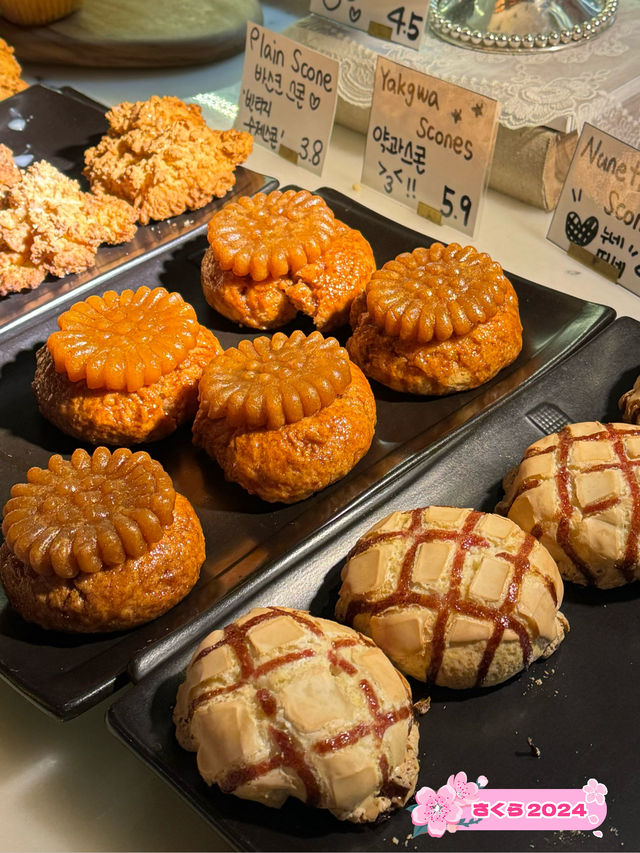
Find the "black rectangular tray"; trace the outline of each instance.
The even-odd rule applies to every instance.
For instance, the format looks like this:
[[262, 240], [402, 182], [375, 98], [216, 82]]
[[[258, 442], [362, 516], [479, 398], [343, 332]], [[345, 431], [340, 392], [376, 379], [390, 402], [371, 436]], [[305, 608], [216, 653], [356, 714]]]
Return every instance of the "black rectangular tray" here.
[[[207, 624], [182, 647], [112, 705], [106, 717], [111, 730], [178, 791], [237, 848], [247, 850], [402, 850], [413, 829], [408, 811], [397, 811], [389, 821], [365, 827], [340, 823], [327, 812], [310, 809], [290, 799], [280, 811], [221, 794], [217, 788], [208, 788], [197, 774], [195, 755], [181, 749], [175, 739], [171, 716], [177, 686], [203, 633], [223, 625], [255, 606], [278, 605], [310, 610], [315, 615], [332, 618], [344, 559], [361, 534], [389, 512], [434, 504], [465, 506], [491, 512], [502, 494], [501, 479], [533, 441], [569, 422], [598, 419], [618, 421], [617, 397], [632, 385], [640, 369], [640, 323], [626, 318], [615, 322], [573, 356], [475, 421], [473, 428], [450, 438], [437, 452], [423, 456], [405, 476], [394, 481], [336, 536], [284, 571], [274, 567], [266, 571], [262, 587], [251, 595], [240, 589], [231, 594], [228, 607], [213, 609]], [[441, 787], [452, 773], [464, 770], [471, 781], [483, 773], [494, 788], [581, 788], [592, 776], [607, 786], [607, 815], [601, 840], [588, 832], [473, 832], [461, 830], [433, 841], [426, 836], [408, 842], [408, 849], [477, 850], [640, 850], [640, 814], [634, 798], [640, 778], [636, 753], [640, 655], [640, 584], [606, 592], [566, 585], [563, 609], [571, 624], [571, 631], [555, 654], [498, 687], [465, 691], [431, 689], [412, 679], [414, 699], [431, 695], [431, 710], [420, 721], [420, 771], [418, 786]], [[526, 741], [529, 736], [540, 749], [540, 758], [533, 757]]]
[[[41, 159], [47, 160], [66, 175], [79, 181], [84, 190], [90, 189], [82, 173], [85, 149], [97, 143], [108, 127], [105, 115], [107, 108], [68, 87], [58, 90], [34, 84], [17, 95], [0, 102], [0, 141], [12, 149], [20, 165], [27, 165]], [[196, 211], [190, 211], [167, 220], [139, 227], [132, 241], [114, 246], [102, 246], [97, 252], [94, 266], [83, 272], [58, 279], [50, 277], [34, 290], [16, 293], [0, 298], [0, 336], [14, 330], [31, 317], [73, 298], [78, 298], [89, 288], [107, 281], [114, 271], [132, 266], [151, 255], [164, 250], [183, 236], [203, 229], [215, 210], [236, 195], [252, 195], [261, 190], [275, 187], [278, 182], [239, 166], [236, 170], [236, 185], [227, 195]]]
[[[66, 719], [88, 708], [127, 680], [127, 667], [136, 679], [183, 641], [184, 632], [196, 631], [212, 606], [237, 586], [261, 584], [262, 569], [271, 564], [288, 565], [346, 524], [363, 499], [386, 488], [386, 482], [413, 465], [420, 454], [432, 452], [451, 433], [540, 372], [544, 371], [614, 318], [614, 312], [511, 275], [518, 293], [525, 332], [523, 354], [494, 380], [479, 389], [442, 398], [419, 398], [394, 392], [374, 383], [378, 414], [376, 437], [368, 454], [345, 479], [303, 502], [290, 506], [266, 504], [225, 480], [217, 465], [192, 446], [188, 426], [163, 441], [146, 447], [170, 472], [178, 489], [190, 499], [200, 517], [207, 542], [207, 558], [197, 585], [188, 598], [163, 617], [133, 631], [112, 636], [72, 637], [48, 633], [27, 625], [9, 609], [0, 591], [0, 674], [49, 711]], [[63, 435], [40, 417], [30, 388], [35, 362], [35, 351], [56, 327], [57, 313], [50, 312], [0, 344], [5, 347], [0, 362], [0, 394], [7, 403], [0, 411], [0, 506], [6, 501], [12, 483], [23, 480], [29, 465], [45, 465], [51, 453], [70, 454], [78, 442]], [[194, 306], [201, 322], [212, 328], [225, 348], [255, 334], [232, 325], [205, 304], [198, 271], [207, 240], [203, 236], [185, 237], [167, 251], [109, 279], [109, 287], [119, 290], [160, 284], [180, 291]], [[353, 202], [331, 189], [318, 190], [344, 221], [360, 229], [372, 243], [379, 265], [400, 252], [432, 241]], [[147, 648], [151, 654], [136, 657]]]

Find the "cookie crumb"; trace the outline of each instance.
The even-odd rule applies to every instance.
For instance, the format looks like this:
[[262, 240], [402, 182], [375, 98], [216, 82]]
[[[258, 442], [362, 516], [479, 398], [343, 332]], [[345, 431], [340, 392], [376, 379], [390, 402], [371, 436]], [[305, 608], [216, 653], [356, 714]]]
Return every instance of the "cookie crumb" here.
[[391, 838], [393, 844], [398, 845], [399, 843], [399, 839], [395, 836]]
[[422, 716], [427, 713], [430, 709], [430, 697], [426, 697], [426, 698], [416, 701], [413, 705], [414, 712], [419, 716]]
[[360, 183], [358, 182], [354, 182], [352, 185], [352, 189], [357, 192], [360, 192], [361, 188], [362, 188]]
[[541, 758], [541, 750], [534, 743], [531, 737], [528, 737], [527, 740], [532, 756], [536, 758]]

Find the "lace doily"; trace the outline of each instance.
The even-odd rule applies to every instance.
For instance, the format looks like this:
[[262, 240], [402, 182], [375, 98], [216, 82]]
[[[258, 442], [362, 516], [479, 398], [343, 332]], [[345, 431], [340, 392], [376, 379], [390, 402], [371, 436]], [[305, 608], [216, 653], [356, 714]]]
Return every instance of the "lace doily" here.
[[498, 100], [502, 107], [500, 123], [510, 129], [553, 124], [563, 117], [571, 119], [569, 129], [581, 127], [587, 121], [635, 146], [640, 146], [640, 82], [638, 52], [640, 41], [640, 3], [636, 0], [621, 0], [616, 20], [610, 29], [593, 40], [555, 53], [504, 55], [478, 52], [444, 42], [427, 31], [420, 50], [416, 51], [376, 39], [363, 32], [312, 15], [287, 28], [287, 36], [340, 61], [339, 96], [352, 106], [369, 109], [377, 55], [382, 55], [394, 61], [458, 84]]

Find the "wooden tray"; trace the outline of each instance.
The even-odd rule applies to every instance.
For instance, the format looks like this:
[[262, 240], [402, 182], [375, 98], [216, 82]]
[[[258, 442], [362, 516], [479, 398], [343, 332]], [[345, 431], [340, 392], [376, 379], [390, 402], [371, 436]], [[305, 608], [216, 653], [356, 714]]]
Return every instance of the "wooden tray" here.
[[203, 64], [223, 59], [244, 49], [247, 20], [262, 23], [262, 13], [259, 0], [152, 0], [84, 0], [83, 5], [71, 15], [43, 27], [21, 27], [0, 17], [0, 35], [13, 45], [20, 61], [99, 67], [161, 67]]

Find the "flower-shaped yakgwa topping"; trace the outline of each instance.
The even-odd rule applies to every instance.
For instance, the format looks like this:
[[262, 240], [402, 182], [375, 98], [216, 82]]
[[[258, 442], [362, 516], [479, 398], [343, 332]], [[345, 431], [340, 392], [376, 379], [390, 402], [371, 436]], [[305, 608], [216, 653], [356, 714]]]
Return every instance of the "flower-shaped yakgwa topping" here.
[[84, 380], [89, 388], [133, 392], [144, 386], [152, 384], [177, 367], [195, 345], [199, 327], [194, 309], [177, 293], [170, 293], [161, 286], [151, 290], [144, 285], [136, 291], [125, 290], [120, 294], [109, 290], [100, 297], [94, 294], [86, 300], [75, 304], [57, 319], [61, 330], [50, 335], [47, 344], [58, 372], [65, 373], [72, 382]]
[[237, 348], [230, 348], [212, 360], [206, 369], [200, 387], [200, 397], [208, 407], [209, 417], [213, 419], [224, 418], [232, 426], [275, 429], [313, 415], [330, 404], [345, 391], [350, 382], [350, 361], [347, 353], [334, 338], [324, 338], [320, 332], [314, 332], [307, 337], [300, 331], [296, 331], [289, 337], [282, 333], [276, 333], [272, 338], [264, 337], [241, 341]]
[[491, 319], [504, 301], [510, 286], [500, 266], [485, 253], [478, 253], [472, 246], [462, 247], [454, 242], [447, 247], [435, 242], [430, 248], [417, 248], [413, 252], [402, 254], [374, 273], [367, 289], [367, 308], [376, 325], [389, 336], [422, 344], [468, 334], [474, 327]]
[[268, 194], [260, 193], [252, 197], [243, 197], [226, 205], [212, 217], [208, 229], [208, 238], [216, 261], [222, 270], [231, 270], [238, 277], [249, 276], [255, 281], [261, 281], [270, 276], [275, 278], [296, 272], [302, 267], [317, 260], [330, 244], [335, 232], [335, 217], [323, 199], [305, 190], [281, 192], [277, 190]]
[[12, 486], [11, 497], [4, 507], [2, 528], [8, 547], [17, 558], [41, 575], [54, 574], [67, 579], [82, 573], [92, 573], [142, 555], [163, 536], [163, 528], [172, 523], [175, 494], [171, 479], [158, 462], [142, 451], [133, 453], [128, 449], [117, 449], [113, 453], [101, 446], [90, 456], [85, 450], [77, 449], [68, 462], [59, 455], [51, 456], [47, 469], [32, 467], [27, 473], [27, 482]]

